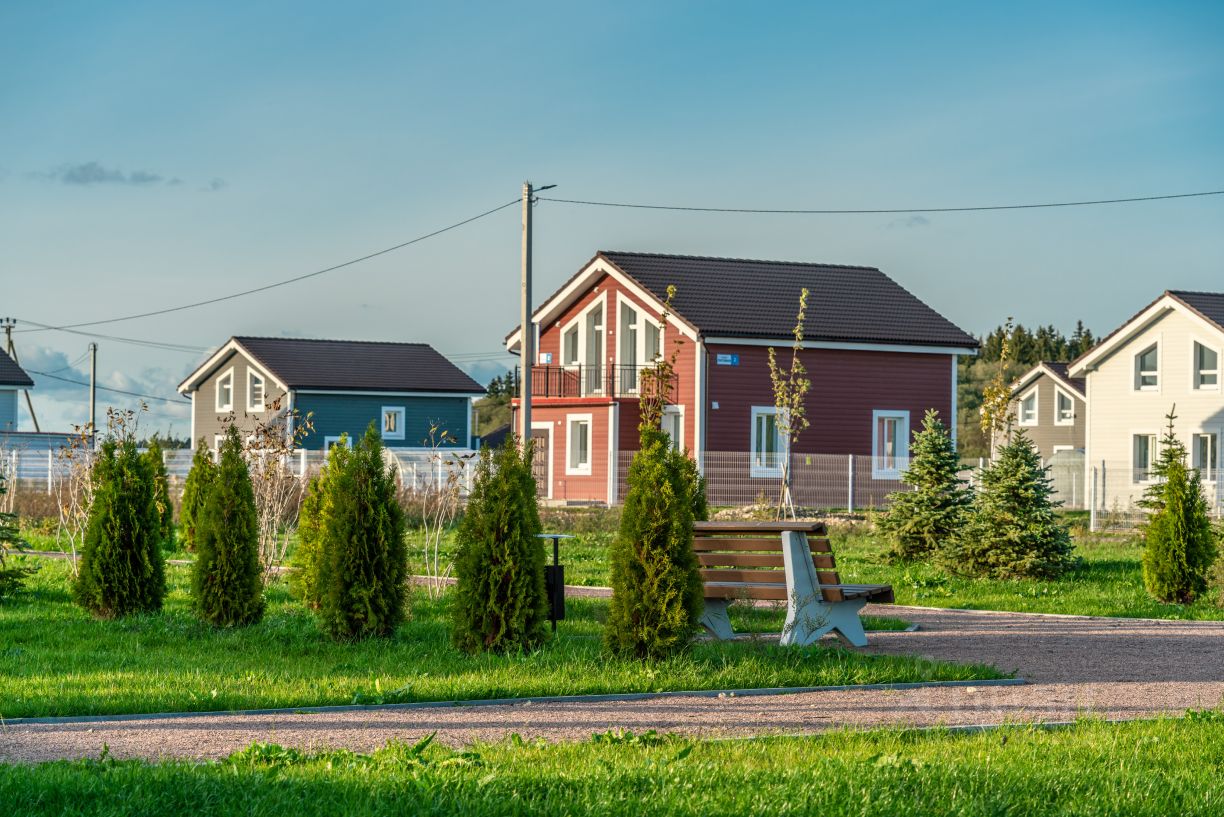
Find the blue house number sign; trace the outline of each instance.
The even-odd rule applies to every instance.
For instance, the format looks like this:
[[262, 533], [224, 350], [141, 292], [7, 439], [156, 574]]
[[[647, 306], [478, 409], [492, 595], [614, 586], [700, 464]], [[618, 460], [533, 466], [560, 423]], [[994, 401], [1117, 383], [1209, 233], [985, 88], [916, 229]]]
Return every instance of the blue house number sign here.
[[739, 366], [739, 354], [716, 354], [716, 365], [725, 366]]

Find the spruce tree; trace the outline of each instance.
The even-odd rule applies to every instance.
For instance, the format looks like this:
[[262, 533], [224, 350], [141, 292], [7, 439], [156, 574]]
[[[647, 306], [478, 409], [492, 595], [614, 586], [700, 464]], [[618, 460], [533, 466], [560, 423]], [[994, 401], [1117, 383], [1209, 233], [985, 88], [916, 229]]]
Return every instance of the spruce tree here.
[[169, 478], [160, 441], [157, 435], [153, 435], [143, 456], [146, 460], [153, 478], [154, 498], [159, 517], [159, 541], [168, 550], [173, 550], [174, 538], [173, 506], [170, 495]]
[[902, 474], [902, 480], [912, 489], [893, 493], [889, 497], [889, 510], [879, 519], [878, 527], [890, 542], [890, 558], [901, 561], [929, 558], [939, 548], [959, 535], [966, 520], [972, 497], [965, 480], [958, 478], [959, 461], [955, 446], [948, 431], [935, 410], [928, 410], [921, 430], [914, 435], [911, 447], [909, 468]]
[[403, 618], [407, 575], [404, 514], [398, 503], [393, 471], [384, 464], [382, 440], [373, 422], [348, 456], [333, 461], [328, 468], [338, 468], [328, 481], [323, 529], [323, 564], [320, 573], [320, 618], [324, 628], [336, 639], [347, 640], [392, 635]]
[[241, 439], [237, 427], [230, 424], [220, 450], [220, 461], [214, 478], [210, 480], [196, 523], [195, 539], [196, 557], [192, 566], [192, 584], [194, 607], [199, 618], [216, 626], [243, 626], [259, 621], [264, 611], [262, 571], [259, 559], [258, 538], [258, 521], [250, 473], [243, 456]]
[[1023, 429], [1017, 430], [999, 451], [998, 459], [982, 470], [979, 487], [968, 523], [961, 534], [939, 551], [939, 561], [945, 569], [957, 574], [996, 579], [1027, 578], [1057, 578], [1073, 565], [1073, 547], [1068, 530], [1056, 517], [1057, 502], [1052, 500], [1052, 483], [1033, 444]]
[[1143, 578], [1148, 592], [1162, 601], [1189, 604], [1206, 591], [1208, 576], [1217, 554], [1217, 543], [1198, 471], [1187, 466], [1187, 450], [1174, 433], [1174, 414], [1170, 412], [1158, 459], [1151, 470], [1155, 483], [1145, 493], [1143, 504], [1151, 513], [1143, 531], [1145, 546], [1142, 556]]
[[147, 461], [140, 454], [133, 439], [124, 437], [104, 440], [92, 468], [93, 490], [78, 576], [74, 582], [73, 595], [77, 602], [98, 617], [107, 618], [160, 610], [165, 592], [164, 565], [160, 547], [160, 518], [155, 501], [154, 480]]
[[456, 538], [458, 546], [455, 565], [457, 583], [453, 624], [453, 641], [458, 648], [469, 653], [484, 651], [499, 652], [534, 649], [548, 638], [548, 605], [545, 586], [545, 554], [542, 542], [537, 536], [541, 531], [530, 445], [520, 452], [517, 438], [509, 434], [498, 451], [482, 450], [468, 502]]
[[605, 647], [615, 655], [657, 660], [687, 649], [698, 630], [703, 607], [703, 591], [698, 561], [693, 550], [694, 511], [703, 509], [705, 503], [696, 496], [701, 486], [684, 453], [675, 451], [667, 434], [646, 420], [639, 428], [641, 444], [630, 465], [620, 530], [610, 549], [612, 595], [604, 637]]
[[210, 485], [216, 474], [217, 466], [204, 438], [200, 438], [197, 444], [190, 469], [184, 484], [180, 515], [183, 531], [184, 544], [187, 550], [195, 551], [197, 521], [200, 515]]
[[[15, 552], [28, 547], [20, 535], [16, 515], [4, 511], [0, 516], [0, 600], [10, 595], [19, 589], [26, 578], [34, 572], [34, 568], [9, 564], [6, 559]], [[7, 493], [7, 477], [0, 472], [0, 497]]]

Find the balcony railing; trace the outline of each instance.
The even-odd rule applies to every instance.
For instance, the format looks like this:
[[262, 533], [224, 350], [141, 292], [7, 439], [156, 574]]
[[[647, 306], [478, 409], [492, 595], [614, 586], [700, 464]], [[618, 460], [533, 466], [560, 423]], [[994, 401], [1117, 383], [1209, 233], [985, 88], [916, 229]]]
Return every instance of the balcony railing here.
[[[567, 366], [536, 366], [532, 368], [531, 394], [533, 398], [626, 397], [642, 397], [643, 389], [650, 379], [642, 375], [652, 367], [629, 365], [571, 365]], [[673, 374], [668, 390], [670, 399], [678, 389], [678, 378]], [[515, 370], [516, 382], [521, 383], [521, 370]], [[515, 392], [521, 395], [521, 386]]]

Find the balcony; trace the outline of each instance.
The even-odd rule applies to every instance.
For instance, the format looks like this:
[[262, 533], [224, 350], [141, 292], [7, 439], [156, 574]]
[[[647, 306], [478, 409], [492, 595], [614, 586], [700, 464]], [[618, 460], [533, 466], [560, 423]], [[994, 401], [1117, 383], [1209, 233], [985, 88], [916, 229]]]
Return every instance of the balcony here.
[[[532, 367], [531, 393], [533, 398], [572, 398], [597, 397], [641, 398], [644, 384], [643, 373], [653, 367], [630, 365], [612, 365], [606, 366], [588, 365], [546, 366]], [[678, 389], [678, 378], [674, 374], [668, 389], [670, 403]], [[521, 369], [515, 369], [516, 383], [521, 383]], [[516, 392], [516, 397], [521, 395], [520, 387]]]

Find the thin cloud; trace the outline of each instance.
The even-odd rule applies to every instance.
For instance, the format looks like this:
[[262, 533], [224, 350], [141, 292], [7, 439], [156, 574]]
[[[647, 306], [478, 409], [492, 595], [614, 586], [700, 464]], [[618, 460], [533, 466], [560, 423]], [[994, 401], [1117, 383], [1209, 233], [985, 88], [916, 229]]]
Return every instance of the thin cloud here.
[[[115, 167], [108, 167], [97, 161], [90, 161], [81, 163], [66, 163], [48, 171], [26, 174], [30, 178], [76, 186], [112, 185], [138, 187], [150, 187], [163, 186], [178, 187], [186, 184], [182, 178], [175, 176], [168, 178], [160, 173], [143, 169], [128, 171]], [[199, 190], [206, 192], [218, 192], [228, 185], [223, 179], [215, 178]]]
[[898, 218], [891, 221], [886, 225], [886, 229], [896, 229], [900, 228], [905, 229], [922, 228], [930, 225], [932, 221], [924, 216], [916, 214], [902, 218]]

